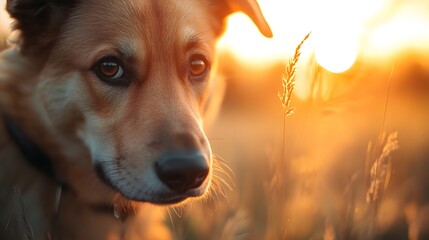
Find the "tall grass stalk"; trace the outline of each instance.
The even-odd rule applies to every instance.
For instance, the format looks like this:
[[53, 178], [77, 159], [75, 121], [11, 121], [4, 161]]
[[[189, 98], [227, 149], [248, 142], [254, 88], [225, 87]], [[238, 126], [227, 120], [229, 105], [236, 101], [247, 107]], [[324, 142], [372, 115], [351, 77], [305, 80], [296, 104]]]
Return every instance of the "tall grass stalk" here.
[[382, 119], [376, 144], [373, 146], [371, 142], [368, 145], [368, 156], [366, 162], [366, 173], [369, 183], [367, 184], [368, 188], [366, 196], [366, 201], [368, 205], [369, 217], [369, 225], [367, 231], [367, 237], [369, 238], [376, 234], [377, 228], [377, 218], [379, 207], [383, 199], [383, 196], [387, 188], [390, 181], [392, 168], [391, 158], [390, 157], [391, 153], [399, 148], [398, 139], [398, 133], [394, 131], [387, 135], [385, 131], [385, 125], [386, 121], [389, 97], [390, 87], [395, 67], [395, 63], [390, 72], [386, 89], [384, 106]]
[[[376, 234], [377, 228], [377, 218], [379, 207], [380, 206], [390, 181], [392, 171], [391, 154], [399, 148], [398, 140], [398, 136], [397, 132], [391, 132], [389, 135], [382, 133], [375, 147], [380, 146], [383, 148], [376, 158], [370, 157], [369, 158], [374, 160], [368, 170], [369, 180], [368, 189], [366, 195], [366, 202], [368, 205], [369, 222], [368, 229], [368, 239], [370, 239]], [[368, 151], [371, 152], [372, 145], [373, 144], [369, 143]], [[368, 163], [371, 160], [367, 160]]]
[[311, 33], [310, 31], [303, 39], [297, 47], [296, 47], [294, 56], [290, 59], [286, 66], [284, 75], [282, 73], [282, 92], [279, 92], [278, 95], [279, 99], [280, 99], [283, 110], [283, 125], [282, 148], [282, 160], [285, 161], [285, 145], [286, 123], [286, 117], [292, 115], [295, 109], [291, 104], [291, 99], [292, 93], [295, 87], [296, 67], [301, 54], [301, 48], [304, 43], [309, 37]]
[[386, 86], [385, 100], [384, 105], [382, 122], [380, 128], [379, 134], [379, 138], [381, 137], [384, 131], [385, 124], [387, 113], [387, 108], [389, 99], [389, 95], [391, 83], [396, 64], [394, 64], [391, 69], [388, 80], [387, 87]]

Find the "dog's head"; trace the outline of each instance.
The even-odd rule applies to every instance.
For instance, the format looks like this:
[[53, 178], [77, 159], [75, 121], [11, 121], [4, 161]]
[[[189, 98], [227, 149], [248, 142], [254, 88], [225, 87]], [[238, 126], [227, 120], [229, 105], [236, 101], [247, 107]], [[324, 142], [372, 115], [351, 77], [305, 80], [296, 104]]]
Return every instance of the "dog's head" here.
[[[66, 174], [65, 180], [78, 193], [83, 188], [90, 188], [84, 194], [103, 195], [110, 192], [119, 193], [128, 199], [163, 204], [177, 203], [189, 197], [201, 196], [209, 186], [212, 160], [210, 146], [202, 128], [204, 113], [211, 91], [215, 65], [215, 41], [222, 31], [224, 18], [232, 12], [242, 11], [250, 16], [263, 34], [270, 37], [271, 33], [255, 0], [131, 0], [116, 1], [94, 0], [69, 0], [65, 1], [43, 0], [8, 0], [7, 10], [16, 20], [16, 27], [23, 33], [20, 45], [22, 54], [41, 66], [34, 89], [34, 100], [46, 126], [55, 129], [53, 134], [70, 156], [85, 156], [70, 152], [80, 152], [78, 141], [88, 156], [88, 160], [70, 158], [64, 163], [54, 163], [66, 169], [91, 167], [82, 173]], [[97, 185], [81, 182], [92, 175]]]

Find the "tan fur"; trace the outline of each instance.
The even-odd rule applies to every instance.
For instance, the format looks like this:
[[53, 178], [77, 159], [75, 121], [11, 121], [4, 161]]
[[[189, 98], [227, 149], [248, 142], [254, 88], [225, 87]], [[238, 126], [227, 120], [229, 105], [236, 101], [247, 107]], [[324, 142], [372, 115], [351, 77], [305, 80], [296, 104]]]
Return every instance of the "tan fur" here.
[[[2, 124], [0, 128], [0, 205], [5, 210], [0, 213], [0, 230], [4, 225], [5, 231], [0, 231], [0, 239], [26, 239], [26, 235], [34, 235], [34, 239], [41, 239], [47, 236], [58, 239], [169, 239], [169, 233], [162, 224], [163, 216], [161, 208], [144, 202], [154, 203], [176, 197], [184, 198], [202, 196], [209, 188], [211, 177], [207, 177], [203, 184], [187, 195], [177, 196], [157, 179], [152, 166], [157, 158], [165, 152], [180, 149], [198, 149], [211, 162], [211, 150], [203, 129], [203, 117], [209, 112], [208, 103], [218, 93], [213, 87], [223, 85], [214, 82], [215, 62], [215, 42], [221, 31], [223, 18], [232, 11], [243, 10], [252, 17], [261, 30], [267, 35], [271, 34], [254, 1], [238, 1], [233, 3], [220, 1], [137, 0], [115, 1], [87, 0], [58, 6], [48, 0], [44, 8], [34, 10], [36, 14], [29, 14], [35, 21], [24, 22], [21, 8], [32, 0], [8, 0], [8, 10], [17, 20], [17, 27], [22, 33], [19, 43], [0, 54], [0, 111], [10, 117], [49, 157], [55, 170], [56, 180], [31, 166], [11, 139]], [[127, 86], [112, 86], [98, 78], [93, 70], [94, 63], [105, 56], [115, 56], [123, 61], [131, 84]], [[183, 70], [191, 54], [203, 54], [211, 63], [210, 72], [202, 79], [191, 79]], [[116, 190], [104, 183], [98, 176], [94, 168], [97, 163], [115, 173], [108, 177], [116, 184]], [[42, 23], [37, 22], [46, 14], [52, 20]], [[41, 28], [40, 33], [33, 34], [33, 30]], [[47, 24], [45, 31], [38, 24]]]

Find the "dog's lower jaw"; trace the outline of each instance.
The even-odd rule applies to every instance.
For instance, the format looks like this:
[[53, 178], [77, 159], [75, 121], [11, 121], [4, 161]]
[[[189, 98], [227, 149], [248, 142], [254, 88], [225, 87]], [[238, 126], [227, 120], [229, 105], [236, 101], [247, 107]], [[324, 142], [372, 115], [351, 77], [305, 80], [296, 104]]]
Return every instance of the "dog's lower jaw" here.
[[[101, 164], [95, 164], [95, 170], [98, 176], [102, 182], [118, 194], [115, 199], [120, 199], [120, 204], [124, 206], [131, 205], [127, 203], [131, 203], [133, 202], [140, 203], [148, 203], [156, 205], [164, 206], [169, 205], [180, 204], [184, 202], [190, 198], [202, 197], [206, 192], [210, 185], [211, 181], [211, 173], [199, 187], [182, 192], [177, 192], [173, 191], [165, 186], [162, 187], [162, 190], [158, 191], [152, 191], [151, 193], [147, 193], [144, 197], [130, 196], [124, 192], [118, 187], [107, 177], [105, 172]], [[132, 207], [134, 204], [131, 204]]]

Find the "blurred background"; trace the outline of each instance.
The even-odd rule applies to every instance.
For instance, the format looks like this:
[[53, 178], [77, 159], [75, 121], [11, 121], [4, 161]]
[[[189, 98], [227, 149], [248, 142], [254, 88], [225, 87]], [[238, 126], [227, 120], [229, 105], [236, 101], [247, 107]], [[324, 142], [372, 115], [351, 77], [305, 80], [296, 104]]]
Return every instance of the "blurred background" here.
[[[226, 79], [227, 89], [221, 112], [208, 133], [217, 161], [215, 184], [208, 197], [202, 201], [171, 209], [166, 220], [176, 239], [196, 240], [207, 239], [325, 239], [429, 239], [429, 9], [428, 0], [258, 0], [275, 37], [269, 40], [261, 36], [248, 18], [242, 14], [234, 14], [229, 18], [227, 31], [219, 43], [221, 76]], [[283, 92], [282, 79], [298, 45], [310, 31], [310, 37], [303, 43], [294, 78], [295, 87], [291, 96], [291, 107], [295, 108], [294, 113], [286, 118], [278, 94]], [[0, 14], [0, 27], [6, 36], [9, 23], [3, 10]]]

